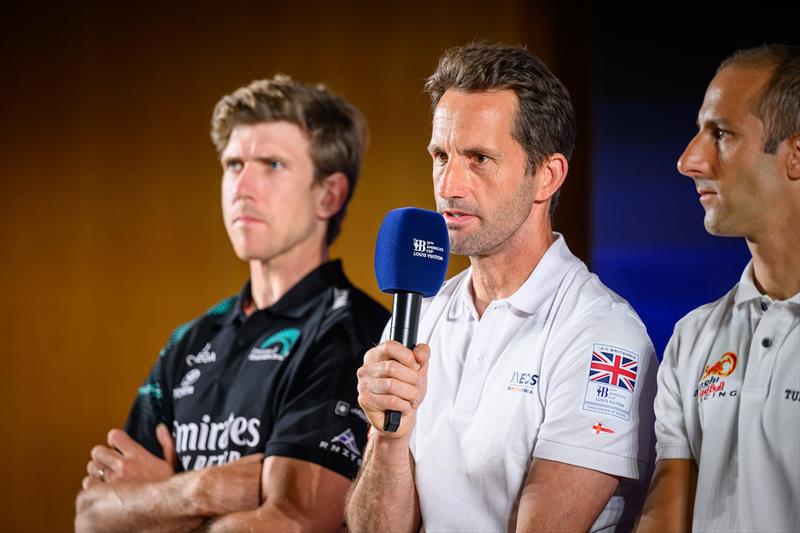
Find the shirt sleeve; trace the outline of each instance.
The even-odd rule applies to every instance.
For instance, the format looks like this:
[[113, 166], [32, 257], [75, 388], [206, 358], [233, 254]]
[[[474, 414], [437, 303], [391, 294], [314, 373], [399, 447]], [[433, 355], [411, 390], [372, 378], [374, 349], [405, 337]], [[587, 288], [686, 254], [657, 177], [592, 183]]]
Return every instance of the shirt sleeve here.
[[164, 412], [163, 383], [161, 377], [162, 361], [160, 357], [153, 366], [143, 385], [139, 388], [124, 429], [133, 439], [159, 458], [163, 458], [163, 452], [157, 439], [155, 429], [159, 423], [166, 423]]
[[657, 460], [666, 459], [693, 459], [684, 416], [684, 409], [679, 377], [678, 356], [680, 345], [680, 340], [677, 327], [666, 348], [663, 360], [658, 372], [658, 390], [654, 405], [656, 419], [655, 428], [657, 442], [656, 447]]
[[336, 324], [309, 348], [308, 355], [291, 376], [292, 381], [287, 388], [288, 392], [279, 403], [273, 430], [265, 445], [264, 456], [283, 456], [304, 460], [317, 464], [353, 479], [361, 463], [368, 425], [365, 415], [358, 405], [357, 381], [356, 372], [367, 348], [365, 343], [356, 341], [351, 322], [344, 320]]
[[165, 391], [169, 391], [164, 378], [165, 374], [164, 365], [167, 358], [171, 357], [191, 324], [187, 323], [176, 328], [172, 333], [168, 341], [161, 351], [148, 376], [143, 384], [138, 390], [137, 394], [125, 425], [125, 431], [136, 441], [157, 457], [163, 458], [163, 452], [156, 436], [156, 428], [159, 423], [165, 423], [170, 430], [171, 409], [165, 398]]
[[645, 476], [652, 443], [653, 423], [652, 401], [655, 394], [655, 376], [657, 361], [654, 349], [643, 325], [624, 306], [614, 305], [580, 318], [562, 331], [547, 350], [546, 360], [540, 377], [545, 413], [532, 457], [575, 465], [626, 478], [639, 479]]

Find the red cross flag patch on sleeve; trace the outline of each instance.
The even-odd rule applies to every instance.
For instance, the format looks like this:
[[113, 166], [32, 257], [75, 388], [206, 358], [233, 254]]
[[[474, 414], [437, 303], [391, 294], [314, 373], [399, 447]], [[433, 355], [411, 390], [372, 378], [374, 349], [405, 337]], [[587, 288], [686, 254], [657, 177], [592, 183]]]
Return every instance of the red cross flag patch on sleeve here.
[[635, 390], [639, 363], [639, 356], [631, 351], [617, 347], [601, 344], [594, 344], [589, 361], [587, 383], [583, 406], [584, 410], [612, 416], [625, 420], [630, 420], [631, 416], [633, 394]]

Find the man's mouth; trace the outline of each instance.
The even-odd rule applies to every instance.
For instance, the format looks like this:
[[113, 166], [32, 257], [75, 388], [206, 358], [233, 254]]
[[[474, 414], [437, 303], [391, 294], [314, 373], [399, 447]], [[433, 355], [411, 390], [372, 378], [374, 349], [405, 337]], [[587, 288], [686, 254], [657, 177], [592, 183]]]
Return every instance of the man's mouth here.
[[451, 210], [450, 209], [441, 211], [446, 223], [450, 226], [462, 225], [474, 219], [478, 218], [476, 215], [466, 212], [458, 210]]
[[233, 222], [234, 225], [239, 224], [243, 224], [247, 225], [252, 224], [263, 224], [265, 223], [263, 219], [247, 214], [245, 214], [234, 217]]

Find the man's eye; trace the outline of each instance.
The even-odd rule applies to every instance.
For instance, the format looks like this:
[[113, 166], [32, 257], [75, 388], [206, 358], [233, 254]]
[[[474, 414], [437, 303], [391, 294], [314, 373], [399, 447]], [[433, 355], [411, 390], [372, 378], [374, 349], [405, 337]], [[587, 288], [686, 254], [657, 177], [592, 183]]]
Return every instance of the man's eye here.
[[269, 160], [267, 163], [268, 167], [273, 170], [276, 170], [284, 168], [284, 165], [281, 161], [277, 160]]
[[448, 158], [447, 154], [443, 152], [433, 152], [432, 156], [435, 162], [443, 163], [447, 163]]
[[490, 159], [489, 157], [482, 154], [474, 154], [473, 159], [476, 163], [481, 164], [488, 162]]
[[237, 173], [241, 170], [243, 166], [241, 162], [242, 161], [231, 160], [226, 162], [225, 163], [225, 170]]
[[715, 128], [714, 131], [714, 135], [715, 139], [720, 140], [721, 140], [730, 133], [720, 128]]

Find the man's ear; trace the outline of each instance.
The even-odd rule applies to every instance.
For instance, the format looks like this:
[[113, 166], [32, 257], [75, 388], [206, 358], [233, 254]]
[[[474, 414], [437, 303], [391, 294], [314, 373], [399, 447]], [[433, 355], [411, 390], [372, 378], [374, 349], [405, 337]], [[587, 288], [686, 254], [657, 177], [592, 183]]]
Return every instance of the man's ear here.
[[319, 192], [317, 203], [317, 215], [323, 219], [330, 219], [340, 211], [346, 200], [349, 192], [349, 183], [345, 174], [341, 172], [336, 172], [322, 179], [317, 185]]
[[539, 168], [538, 173], [538, 189], [535, 197], [535, 201], [540, 202], [544, 202], [551, 198], [559, 189], [563, 184], [567, 174], [569, 164], [567, 159], [563, 154], [557, 153], [552, 153]]
[[800, 133], [796, 133], [796, 134], [788, 138], [788, 151], [789, 151], [786, 162], [787, 172], [790, 179], [795, 180], [800, 179]]

